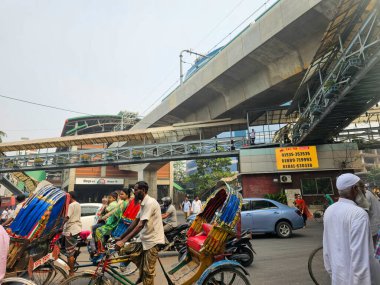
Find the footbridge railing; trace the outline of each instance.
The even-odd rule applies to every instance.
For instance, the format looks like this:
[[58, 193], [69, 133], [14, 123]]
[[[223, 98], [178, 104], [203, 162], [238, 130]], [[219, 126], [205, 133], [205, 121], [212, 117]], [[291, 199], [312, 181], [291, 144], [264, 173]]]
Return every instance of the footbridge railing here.
[[88, 167], [107, 165], [136, 164], [168, 161], [198, 159], [238, 156], [240, 148], [248, 144], [247, 138], [231, 138], [215, 139], [157, 144], [129, 146], [110, 148], [83, 149], [60, 152], [51, 152], [23, 155], [17, 155], [0, 157], [0, 173], [9, 172], [16, 172], [30, 170], [47, 170], [73, 168]]

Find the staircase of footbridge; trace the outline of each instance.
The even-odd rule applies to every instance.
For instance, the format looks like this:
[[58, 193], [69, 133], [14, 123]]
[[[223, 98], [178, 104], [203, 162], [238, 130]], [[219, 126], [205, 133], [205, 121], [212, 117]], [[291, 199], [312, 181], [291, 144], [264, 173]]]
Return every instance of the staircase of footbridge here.
[[328, 142], [335, 137], [357, 117], [379, 102], [380, 98], [380, 30], [379, 13], [380, 5], [378, 0], [340, 0], [336, 13], [328, 28], [307, 72], [304, 77], [297, 91], [291, 107], [289, 113], [295, 112], [299, 113], [299, 118], [293, 129], [293, 144], [315, 144]]

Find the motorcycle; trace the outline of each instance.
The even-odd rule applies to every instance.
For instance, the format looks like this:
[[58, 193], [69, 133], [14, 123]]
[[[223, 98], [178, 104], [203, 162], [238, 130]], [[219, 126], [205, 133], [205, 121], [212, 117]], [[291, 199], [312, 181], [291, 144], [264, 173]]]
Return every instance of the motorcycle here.
[[[231, 239], [226, 243], [225, 252], [219, 256], [215, 257], [218, 260], [232, 260], [236, 261], [242, 265], [242, 266], [247, 267], [253, 263], [254, 259], [254, 254], [256, 254], [255, 250], [254, 250], [250, 241], [252, 238], [252, 234], [248, 232], [243, 232], [240, 238], [235, 238]], [[181, 261], [186, 258], [187, 252], [187, 247], [183, 246], [179, 251], [178, 260]]]
[[234, 260], [238, 262], [245, 267], [246, 267], [252, 264], [254, 260], [254, 254], [256, 254], [255, 250], [254, 250], [250, 241], [252, 238], [252, 234], [248, 232], [243, 232], [240, 238], [235, 238], [227, 242], [225, 251], [223, 255], [224, 255], [225, 259], [232, 260]]
[[165, 246], [163, 250], [169, 251], [173, 251], [174, 250], [178, 251], [184, 247], [185, 247], [187, 238], [186, 233], [190, 225], [186, 224], [182, 224], [170, 230], [165, 233], [165, 236], [167, 240], [167, 244]]

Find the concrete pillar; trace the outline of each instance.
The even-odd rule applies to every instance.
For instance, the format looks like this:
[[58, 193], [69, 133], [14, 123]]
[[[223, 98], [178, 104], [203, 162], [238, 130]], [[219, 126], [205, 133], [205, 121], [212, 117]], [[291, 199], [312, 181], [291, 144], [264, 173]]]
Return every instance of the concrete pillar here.
[[170, 167], [169, 174], [170, 172], [169, 183], [169, 195], [172, 199], [173, 202], [174, 200], [174, 188], [173, 184], [174, 180], [174, 163], [172, 160], [170, 163]]
[[158, 195], [157, 190], [157, 171], [153, 169], [154, 170], [148, 169], [138, 170], [138, 181], [140, 181], [142, 180], [148, 183], [149, 187], [149, 189], [148, 194], [152, 197], [156, 199], [157, 199]]

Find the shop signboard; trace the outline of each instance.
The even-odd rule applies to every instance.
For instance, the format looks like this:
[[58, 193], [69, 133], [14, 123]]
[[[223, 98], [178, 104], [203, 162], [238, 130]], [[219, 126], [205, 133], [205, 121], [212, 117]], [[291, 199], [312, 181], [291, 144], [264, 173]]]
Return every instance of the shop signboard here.
[[76, 178], [75, 184], [86, 185], [92, 184], [111, 185], [124, 185], [124, 179], [120, 178]]
[[316, 146], [295, 146], [293, 147], [283, 147], [275, 149], [276, 161], [276, 165], [278, 170], [295, 170], [310, 169], [314, 169], [319, 167]]

